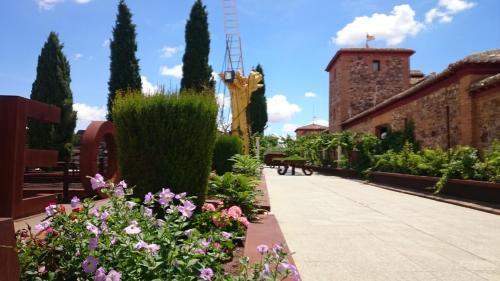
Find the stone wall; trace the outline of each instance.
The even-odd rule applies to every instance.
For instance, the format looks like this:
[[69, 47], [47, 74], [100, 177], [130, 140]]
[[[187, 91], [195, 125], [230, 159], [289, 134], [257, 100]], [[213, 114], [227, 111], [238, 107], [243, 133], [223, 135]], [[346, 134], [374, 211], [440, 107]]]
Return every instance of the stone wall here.
[[481, 93], [473, 95], [474, 100], [473, 109], [473, 122], [475, 125], [473, 128], [473, 138], [474, 146], [481, 148], [487, 147], [490, 144], [496, 139], [500, 141], [500, 86], [498, 86]]

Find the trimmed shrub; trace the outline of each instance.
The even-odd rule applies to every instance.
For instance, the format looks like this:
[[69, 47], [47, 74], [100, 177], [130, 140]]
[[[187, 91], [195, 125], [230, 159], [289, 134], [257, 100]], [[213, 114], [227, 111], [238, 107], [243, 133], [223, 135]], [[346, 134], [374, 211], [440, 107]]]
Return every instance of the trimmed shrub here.
[[149, 192], [155, 193], [163, 188], [170, 188], [174, 193], [187, 192], [189, 196], [196, 196], [198, 205], [204, 201], [206, 194], [208, 178], [211, 166], [212, 156], [216, 133], [216, 124], [217, 106], [213, 96], [187, 93], [166, 95], [160, 93], [152, 96], [145, 96], [141, 94], [135, 93], [119, 97], [115, 102], [113, 109], [114, 122], [117, 130], [117, 142], [120, 171], [129, 184], [137, 187], [134, 191], [134, 196], [142, 197]]
[[213, 166], [216, 171], [218, 175], [223, 175], [224, 173], [232, 171], [232, 169], [234, 162], [229, 160], [232, 156], [238, 154], [242, 154], [242, 142], [238, 136], [234, 136], [230, 135], [220, 134], [217, 138], [215, 144], [213, 158]]

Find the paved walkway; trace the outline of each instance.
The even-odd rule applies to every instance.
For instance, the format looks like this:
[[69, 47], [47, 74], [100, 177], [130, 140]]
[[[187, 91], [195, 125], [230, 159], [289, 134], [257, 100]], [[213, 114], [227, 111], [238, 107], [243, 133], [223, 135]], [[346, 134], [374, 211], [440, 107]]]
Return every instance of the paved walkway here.
[[266, 169], [265, 173], [271, 204], [271, 210], [276, 216], [291, 250], [296, 252], [294, 258], [304, 281], [364, 280], [448, 280], [453, 281], [468, 280], [500, 280], [500, 216], [379, 188], [359, 182], [331, 176], [279, 176], [274, 169]]

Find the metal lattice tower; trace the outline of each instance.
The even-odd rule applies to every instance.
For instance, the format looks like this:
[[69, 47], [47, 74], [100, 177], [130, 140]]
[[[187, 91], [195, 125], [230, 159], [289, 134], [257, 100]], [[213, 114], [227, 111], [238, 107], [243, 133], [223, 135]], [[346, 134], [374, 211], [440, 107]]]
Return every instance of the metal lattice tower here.
[[240, 72], [243, 76], [244, 74], [243, 53], [242, 50], [240, 32], [240, 24], [237, 7], [237, 0], [222, 0], [224, 19], [224, 29], [226, 40], [225, 65], [226, 71], [231, 71]]

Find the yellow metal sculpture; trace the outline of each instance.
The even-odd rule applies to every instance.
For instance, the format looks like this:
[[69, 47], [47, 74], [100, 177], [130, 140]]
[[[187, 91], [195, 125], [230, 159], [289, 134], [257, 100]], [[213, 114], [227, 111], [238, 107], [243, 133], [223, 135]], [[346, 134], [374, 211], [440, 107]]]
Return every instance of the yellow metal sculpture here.
[[237, 70], [234, 74], [234, 79], [228, 80], [223, 73], [219, 74], [226, 86], [229, 90], [231, 98], [231, 107], [232, 119], [231, 130], [233, 135], [237, 135], [242, 137], [244, 153], [249, 155], [250, 143], [250, 130], [247, 118], [246, 110], [250, 101], [251, 96], [254, 91], [263, 86], [262, 84], [258, 84], [262, 81], [262, 76], [259, 72], [251, 71], [248, 77], [243, 77]]

